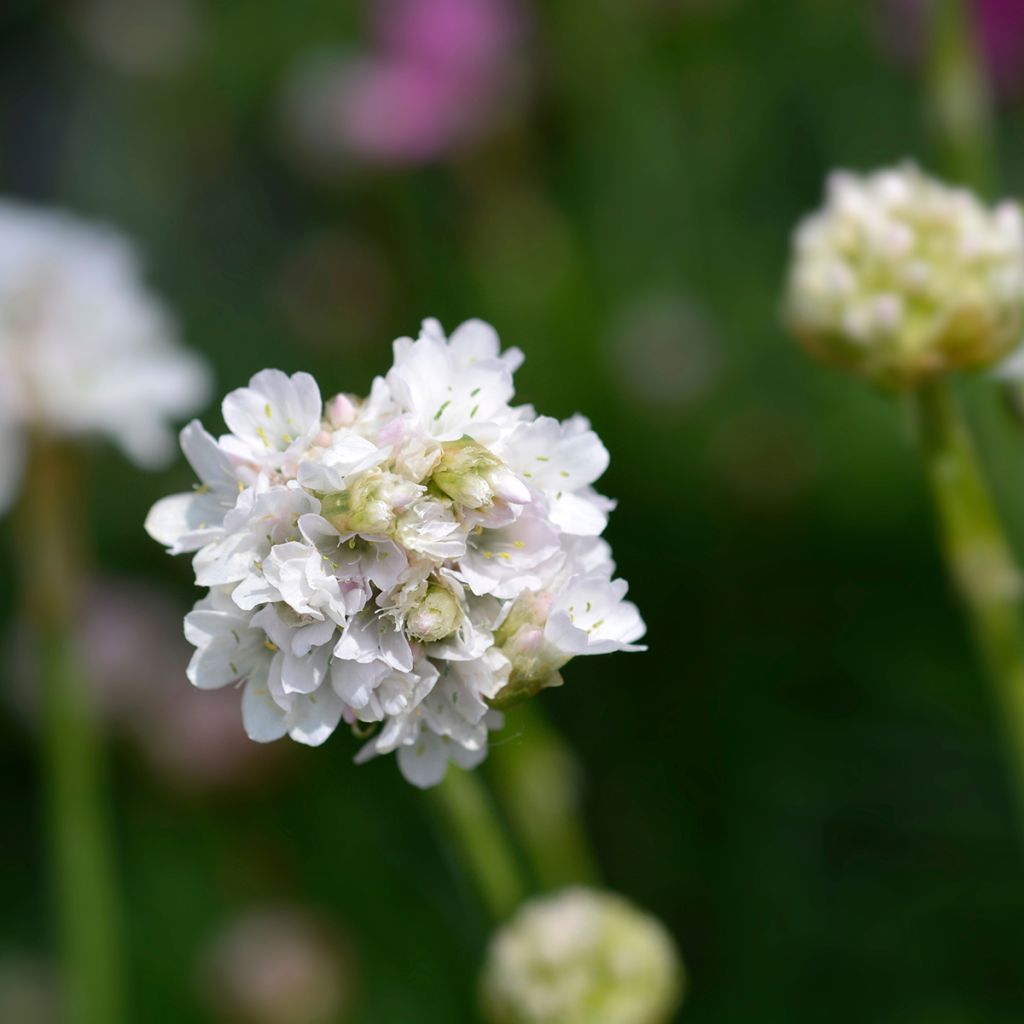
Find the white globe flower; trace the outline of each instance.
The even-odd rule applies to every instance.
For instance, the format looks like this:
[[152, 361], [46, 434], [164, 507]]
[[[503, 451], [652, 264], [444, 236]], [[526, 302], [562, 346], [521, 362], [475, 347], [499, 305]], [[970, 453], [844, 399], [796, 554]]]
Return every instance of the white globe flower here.
[[612, 893], [575, 888], [530, 901], [492, 938], [482, 979], [482, 1000], [486, 1016], [494, 1024], [667, 1024], [679, 1004], [683, 988], [683, 969], [671, 937], [659, 921]]
[[992, 364], [1019, 344], [1024, 326], [1024, 219], [1017, 203], [1005, 202], [990, 210], [966, 189], [950, 187], [926, 176], [910, 164], [864, 176], [837, 171], [829, 180], [825, 207], [801, 223], [796, 233], [785, 307], [786, 322], [814, 357], [888, 387], [906, 388], [941, 373]]
[[[0, 511], [15, 498], [28, 432], [63, 438], [109, 437], [140, 465], [152, 466], [169, 457], [174, 445], [169, 423], [204, 404], [209, 376], [203, 360], [179, 347], [169, 313], [143, 283], [136, 253], [120, 235], [67, 214], [0, 200], [0, 478]], [[190, 458], [202, 459], [191, 443]]]
[[374, 382], [368, 399], [341, 393], [324, 404], [313, 378], [267, 370], [224, 400], [228, 434], [216, 440], [195, 422], [182, 431], [182, 448], [200, 479], [197, 490], [158, 501], [146, 521], [150, 534], [174, 553], [192, 553], [197, 584], [211, 589], [187, 619], [186, 635], [197, 649], [187, 674], [197, 688], [241, 686], [243, 727], [255, 741], [287, 736], [306, 744], [321, 744], [343, 721], [365, 740], [358, 761], [394, 751], [403, 774], [417, 786], [437, 784], [451, 762], [470, 768], [486, 757], [489, 732], [503, 725], [500, 710], [562, 680], [557, 671], [576, 655], [638, 650], [645, 626], [615, 572], [607, 545], [599, 539], [613, 503], [593, 490], [609, 455], [582, 416], [560, 423], [513, 404], [513, 372], [523, 359], [516, 349], [502, 354], [493, 328], [472, 320], [446, 338], [438, 322], [427, 320], [418, 339], [396, 341], [394, 367]]

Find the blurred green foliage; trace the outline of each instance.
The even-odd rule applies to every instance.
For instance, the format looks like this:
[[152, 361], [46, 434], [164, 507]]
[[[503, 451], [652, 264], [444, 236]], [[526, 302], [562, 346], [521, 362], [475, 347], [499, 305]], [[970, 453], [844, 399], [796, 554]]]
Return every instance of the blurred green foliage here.
[[[585, 765], [587, 817], [609, 884], [662, 915], [682, 946], [693, 985], [682, 1018], [694, 1024], [1018, 1022], [1024, 1014], [1024, 874], [993, 712], [933, 546], [933, 524], [901, 405], [810, 365], [781, 332], [776, 308], [792, 224], [818, 201], [823, 177], [836, 164], [865, 169], [909, 155], [933, 165], [918, 75], [886, 55], [884, 14], [864, 5], [814, 0], [552, 0], [532, 6], [529, 99], [480, 144], [434, 166], [405, 170], [356, 167], [312, 176], [282, 143], [281, 93], [290, 68], [311, 49], [357, 47], [366, 25], [357, 4], [224, 0], [202, 4], [198, 48], [174, 74], [134, 77], [105, 64], [71, 27], [70, 4], [9, 0], [0, 10], [0, 185], [4, 193], [56, 203], [117, 223], [140, 240], [155, 285], [178, 312], [186, 339], [213, 361], [221, 394], [264, 366], [312, 370], [327, 391], [364, 389], [389, 364], [389, 341], [434, 314], [448, 325], [479, 315], [527, 353], [518, 394], [550, 415], [589, 414], [613, 455], [602, 489], [621, 500], [608, 536], [649, 626], [650, 654], [574, 662], [564, 687], [541, 698]], [[347, 930], [358, 950], [358, 1024], [469, 1022], [485, 923], [420, 795], [402, 782], [390, 759], [353, 769], [354, 742], [340, 733], [321, 750], [288, 749], [278, 770], [242, 794], [171, 789], [116, 748], [113, 773], [137, 1021], [205, 1021], [195, 982], [201, 951], [231, 914], [271, 900], [316, 906]], [[0, 950], [45, 954], [51, 944], [33, 739], [16, 714], [0, 723], [0, 779], [6, 836], [0, 846]], [[187, 466], [144, 477], [107, 449], [94, 456], [91, 506], [97, 562], [192, 601], [188, 560], [167, 558], [141, 529], [150, 502], [189, 483]], [[1021, 444], [986, 386], [973, 399], [1017, 537], [1024, 538]], [[1023, 111], [1008, 104], [999, 111], [1003, 189], [1024, 192]], [[0, 590], [0, 613], [13, 619], [14, 591]]]

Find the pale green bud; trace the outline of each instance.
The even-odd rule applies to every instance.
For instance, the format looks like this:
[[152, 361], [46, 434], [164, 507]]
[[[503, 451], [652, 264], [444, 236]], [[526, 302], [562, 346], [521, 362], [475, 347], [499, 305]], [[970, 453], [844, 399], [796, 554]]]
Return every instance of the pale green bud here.
[[912, 388], [932, 377], [956, 370], [989, 365], [1007, 354], [1019, 342], [1024, 324], [1024, 220], [1016, 203], [988, 209], [969, 191], [944, 185], [907, 165], [862, 177], [841, 172], [830, 178], [825, 208], [802, 223], [796, 233], [785, 306], [785, 320], [807, 350], [823, 362], [891, 388]]
[[490, 1024], [667, 1024], [682, 999], [684, 971], [670, 934], [658, 920], [611, 893], [575, 888], [528, 902], [492, 939], [482, 979], [482, 1005]]
[[456, 596], [447, 588], [439, 584], [431, 583], [420, 600], [415, 604], [406, 617], [406, 630], [411, 639], [427, 643], [439, 641], [453, 633], [458, 627], [462, 619], [462, 609]]
[[530, 698], [542, 689], [562, 685], [562, 679], [558, 670], [571, 659], [547, 642], [544, 635], [544, 628], [552, 600], [551, 594], [546, 591], [524, 591], [516, 599], [508, 615], [494, 634], [495, 644], [512, 664], [508, 684], [488, 703], [500, 710], [510, 708]]
[[507, 468], [504, 463], [483, 446], [468, 437], [459, 440], [445, 443], [442, 456], [433, 473], [432, 482], [447, 496], [460, 505], [470, 509], [480, 509], [490, 504], [497, 498], [523, 505], [530, 501], [529, 489]]
[[393, 528], [398, 513], [413, 501], [421, 492], [421, 488], [399, 476], [383, 470], [374, 469], [360, 475], [346, 491], [323, 496], [320, 514], [342, 533], [352, 532], [374, 536], [387, 536]]

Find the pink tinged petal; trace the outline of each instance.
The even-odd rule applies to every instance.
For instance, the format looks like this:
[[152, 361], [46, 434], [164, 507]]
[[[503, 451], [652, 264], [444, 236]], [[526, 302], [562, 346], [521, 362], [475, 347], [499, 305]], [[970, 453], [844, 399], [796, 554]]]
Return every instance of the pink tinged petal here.
[[273, 701], [266, 683], [253, 680], [246, 684], [242, 697], [242, 714], [243, 726], [248, 737], [257, 742], [269, 742], [282, 738], [288, 731], [286, 712]]

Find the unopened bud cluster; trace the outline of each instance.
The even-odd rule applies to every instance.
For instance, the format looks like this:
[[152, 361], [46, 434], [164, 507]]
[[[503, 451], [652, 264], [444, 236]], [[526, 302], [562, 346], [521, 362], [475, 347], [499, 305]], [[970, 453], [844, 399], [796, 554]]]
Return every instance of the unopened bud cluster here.
[[491, 944], [483, 975], [482, 998], [487, 1019], [494, 1024], [667, 1024], [677, 1008], [683, 991], [683, 970], [672, 939], [660, 922], [612, 893], [576, 888], [531, 901], [497, 933]]
[[560, 422], [513, 404], [513, 373], [523, 359], [516, 349], [502, 353], [494, 330], [479, 321], [466, 323], [447, 339], [437, 321], [427, 320], [419, 337], [395, 342], [392, 370], [375, 381], [367, 398], [339, 394], [325, 403], [311, 376], [266, 370], [226, 398], [222, 410], [230, 432], [216, 440], [195, 421], [182, 432], [182, 447], [201, 481], [194, 491], [159, 501], [146, 521], [150, 534], [174, 553], [193, 552], [197, 584], [210, 589], [186, 620], [186, 634], [197, 649], [187, 674], [200, 689], [241, 684], [244, 727], [254, 740], [272, 740], [286, 734], [306, 744], [321, 744], [343, 721], [368, 740], [359, 758], [396, 751], [403, 774], [418, 786], [441, 780], [451, 759], [469, 768], [485, 757], [489, 731], [502, 725], [500, 709], [560, 681], [557, 670], [576, 655], [634, 649], [645, 628], [601, 538], [612, 504], [591, 486], [607, 467], [608, 453], [582, 416]]
[[810, 353], [824, 362], [891, 388], [911, 388], [934, 376], [956, 370], [990, 365], [1018, 345], [1024, 323], [1024, 220], [1017, 204], [1005, 202], [990, 210], [966, 189], [950, 187], [930, 178], [910, 164], [864, 176], [838, 171], [829, 178], [825, 207], [798, 226], [785, 308], [787, 323]]

